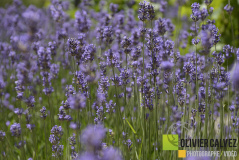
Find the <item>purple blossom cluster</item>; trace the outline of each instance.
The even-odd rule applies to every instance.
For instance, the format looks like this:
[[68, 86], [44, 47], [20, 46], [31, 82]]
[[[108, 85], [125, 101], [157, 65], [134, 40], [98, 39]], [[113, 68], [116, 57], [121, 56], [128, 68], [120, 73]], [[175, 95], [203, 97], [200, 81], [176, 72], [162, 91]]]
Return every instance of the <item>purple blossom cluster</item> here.
[[60, 157], [62, 154], [64, 146], [59, 144], [62, 136], [63, 135], [63, 131], [61, 126], [59, 126], [55, 125], [51, 130], [51, 134], [49, 138], [49, 140], [52, 145], [52, 152], [53, 152], [52, 156], [55, 157]]
[[[113, 147], [111, 146], [104, 148], [104, 143], [102, 143], [102, 142], [106, 135], [106, 129], [101, 125], [90, 125], [88, 126], [83, 131], [81, 137], [81, 142], [85, 147], [85, 152], [80, 155], [79, 156], [79, 160], [87, 160], [89, 159], [98, 160], [102, 159], [107, 160], [115, 159], [116, 160], [122, 160], [122, 156], [121, 156], [119, 151]], [[99, 157], [98, 152], [102, 152], [102, 157]]]

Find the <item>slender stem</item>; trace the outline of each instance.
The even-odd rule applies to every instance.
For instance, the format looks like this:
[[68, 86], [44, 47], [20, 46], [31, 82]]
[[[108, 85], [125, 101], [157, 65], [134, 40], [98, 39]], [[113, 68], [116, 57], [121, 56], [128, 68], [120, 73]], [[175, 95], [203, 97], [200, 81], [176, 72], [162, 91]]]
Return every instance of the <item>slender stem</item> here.
[[54, 116], [53, 111], [53, 107], [50, 106], [50, 98], [49, 100], [50, 95], [47, 95], [48, 99], [48, 106], [50, 110], [51, 126], [53, 126]]
[[[22, 158], [26, 159], [25, 149], [24, 145], [25, 146], [24, 142], [23, 133], [23, 127], [22, 128], [21, 139], [22, 147], [21, 145], [22, 153], [21, 154]], [[23, 120], [21, 116], [20, 120], [22, 125], [23, 126]]]
[[[187, 104], [186, 106], [187, 100], [187, 82], [188, 84], [187, 80], [187, 76], [188, 76], [186, 72], [185, 88], [186, 89], [185, 93], [185, 97], [184, 110], [184, 124], [186, 121], [186, 110]], [[184, 129], [183, 127], [182, 138], [186, 138], [184, 134]], [[189, 116], [188, 119], [189, 121]], [[188, 110], [188, 112], [189, 112], [189, 111]]]
[[232, 16], [230, 12], [230, 18], [231, 28], [232, 40], [234, 47], [235, 45], [235, 41], [234, 36], [233, 25]]
[[[144, 52], [144, 35], [143, 38], [143, 51], [142, 49], [143, 53], [143, 71], [142, 78], [144, 78], [144, 67], [145, 69], [144, 64], [145, 57]], [[143, 30], [144, 28], [144, 21], [143, 23]]]
[[44, 130], [45, 138], [44, 137], [45, 141], [46, 148], [45, 146], [46, 151], [45, 149], [45, 155], [46, 153], [45, 157], [47, 160], [47, 154], [48, 156], [47, 151], [47, 139], [46, 128], [45, 123], [46, 123], [44, 119]]
[[[116, 106], [118, 114], [116, 114], [117, 118], [116, 117], [117, 121], [117, 124], [119, 124], [119, 121], [121, 123], [122, 118], [121, 120], [119, 119], [120, 117], [118, 116], [122, 114], [121, 113], [119, 106], [118, 100], [118, 96], [116, 84], [116, 80], [115, 73], [113, 65], [112, 67], [114, 78], [115, 87], [116, 97]], [[116, 134], [117, 132], [118, 147], [120, 145], [119, 138], [119, 133], [117, 130]], [[118, 130], [118, 127], [117, 128]]]
[[[145, 67], [144, 66], [145, 66], [145, 62], [144, 61], [145, 61], [144, 46], [144, 40], [145, 42], [144, 37], [143, 35], [143, 70], [142, 79], [143, 79], [142, 86], [142, 91], [141, 89], [142, 93], [142, 101], [144, 105], [143, 106], [143, 113], [142, 111], [143, 115], [142, 117], [143, 119], [143, 141], [144, 145], [146, 145], [146, 122], [145, 122], [146, 120], [145, 115], [146, 117], [145, 112], [145, 102], [143, 93], [144, 79], [144, 71]], [[146, 152], [145, 154], [145, 149], [143, 151], [143, 156], [144, 160], [145, 158]], [[144, 25], [145, 25], [143, 21], [143, 27], [144, 29]], [[147, 147], [143, 147], [145, 148]]]
[[[127, 107], [126, 104], [127, 106], [126, 95], [126, 89], [127, 85], [125, 81], [125, 92], [124, 90], [125, 94], [124, 92], [125, 104], [125, 109]], [[128, 64], [127, 61], [127, 53], [126, 56], [126, 72], [128, 67], [127, 64]]]
[[[198, 68], [197, 63], [197, 58], [198, 60], [197, 55], [197, 45], [195, 45], [196, 47], [195, 53], [196, 55], [195, 59], [196, 71], [196, 81], [195, 85], [196, 89], [196, 94], [195, 107], [196, 111], [197, 109], [197, 113], [196, 116], [197, 114], [196, 118], [197, 122], [197, 126], [199, 126], [199, 127], [196, 127], [196, 130], [199, 130], [197, 129], [201, 130], [200, 127], [199, 129], [200, 125], [200, 119], [199, 115], [198, 100], [198, 85], [197, 70], [197, 66]], [[197, 30], [196, 21], [195, 24], [195, 35], [196, 33], [195, 37], [197, 37]], [[199, 133], [200, 132], [197, 132], [197, 136]]]
[[[150, 74], [150, 85], [151, 87], [152, 79], [152, 72], [154, 68], [154, 64], [153, 55], [153, 47], [152, 36], [154, 35], [150, 35], [150, 48], [151, 56], [153, 64]], [[152, 20], [150, 22], [152, 31], [153, 31], [153, 27]], [[150, 34], [151, 34], [151, 33], [150, 32]], [[151, 47], [151, 45], [152, 45], [152, 46]]]
[[[220, 139], [223, 139], [223, 135], [224, 127], [223, 123], [224, 119], [223, 121], [224, 113], [224, 107], [221, 99], [220, 110]], [[222, 92], [219, 94], [224, 94]]]
[[156, 129], [155, 138], [156, 141], [155, 146], [155, 151], [154, 151], [156, 154], [156, 150], [158, 143], [158, 123], [157, 125], [158, 121], [157, 119], [158, 117], [158, 97], [157, 93], [156, 78], [156, 73], [154, 73], [154, 82], [155, 96], [155, 106], [154, 104], [155, 108], [155, 112], [154, 110], [155, 114], [155, 121], [154, 119], [155, 125], [155, 131]]
[[205, 123], [204, 134], [204, 138], [207, 138], [207, 132], [208, 124], [209, 114], [208, 99], [208, 79], [206, 74], [206, 93], [205, 102], [206, 106], [205, 107], [206, 112], [205, 117]]

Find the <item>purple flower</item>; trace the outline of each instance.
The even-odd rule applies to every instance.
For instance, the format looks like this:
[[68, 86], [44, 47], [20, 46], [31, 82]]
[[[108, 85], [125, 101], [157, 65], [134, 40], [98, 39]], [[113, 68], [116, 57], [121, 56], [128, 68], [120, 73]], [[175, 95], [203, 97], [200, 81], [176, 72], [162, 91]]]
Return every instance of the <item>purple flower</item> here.
[[54, 93], [54, 91], [53, 87], [47, 87], [43, 89], [43, 91], [45, 94], [45, 95], [49, 96], [53, 91]]
[[75, 77], [76, 81], [75, 84], [76, 82], [77, 86], [84, 95], [87, 96], [88, 85], [86, 77], [84, 73], [80, 71], [76, 71], [75, 73]]
[[31, 96], [25, 100], [25, 104], [26, 103], [28, 107], [33, 108], [35, 105], [34, 106], [35, 100], [34, 96]]
[[116, 4], [111, 3], [110, 6], [110, 10], [112, 11], [113, 15], [118, 11], [118, 7], [120, 7]]
[[41, 114], [41, 118], [45, 119], [47, 115], [46, 113], [46, 109], [43, 105], [42, 109], [40, 109]]
[[62, 104], [65, 110], [66, 110], [70, 109], [70, 105], [66, 99], [65, 103], [63, 100], [62, 103]]
[[63, 106], [60, 106], [59, 110], [58, 119], [60, 120], [64, 120], [64, 119], [66, 115], [66, 113]]
[[239, 47], [236, 51], [237, 61], [239, 61]]
[[103, 159], [106, 160], [122, 160], [123, 159], [119, 151], [116, 149], [112, 147], [108, 147], [110, 148], [105, 149], [103, 153]]
[[196, 38], [198, 39], [192, 39], [192, 44], [195, 45], [199, 44], [200, 40], [201, 39]]
[[21, 127], [19, 123], [13, 123], [15, 124], [11, 125], [10, 130], [12, 134], [12, 136], [19, 137], [21, 134]]
[[227, 59], [231, 57], [234, 51], [233, 52], [233, 47], [229, 45], [225, 45], [223, 48], [223, 52], [227, 54], [225, 56]]
[[200, 8], [200, 4], [195, 2], [195, 4], [194, 2], [191, 6], [192, 12], [198, 11]]
[[168, 2], [164, 0], [161, 0], [160, 2], [160, 6], [159, 11], [163, 13], [165, 13], [167, 8]]
[[53, 1], [49, 8], [50, 8], [51, 15], [56, 22], [59, 22], [63, 20], [65, 12], [64, 14], [63, 9], [63, 7], [61, 3], [59, 1], [55, 0], [56, 1]]
[[147, 20], [147, 2], [145, 1], [142, 3], [141, 1], [139, 4], [140, 7], [138, 11], [138, 17], [142, 22], [143, 20], [143, 22]]
[[201, 16], [201, 12], [198, 10], [193, 11], [193, 14], [190, 15], [192, 16], [190, 16], [193, 21], [196, 22], [200, 20]]
[[32, 33], [38, 32], [36, 31], [39, 29], [38, 24], [39, 26], [40, 16], [40, 15], [36, 8], [33, 6], [29, 6], [26, 10], [26, 11], [22, 13], [22, 17], [24, 18], [26, 24], [29, 28]]
[[3, 141], [6, 135], [5, 132], [4, 132], [0, 130], [0, 141]]
[[71, 146], [71, 155], [72, 159], [76, 159], [78, 157], [78, 153], [75, 151], [76, 139], [74, 132], [73, 134], [70, 138], [69, 136], [69, 142]]
[[51, 130], [51, 134], [53, 134], [59, 137], [61, 137], [63, 135], [63, 131], [61, 126], [54, 125], [56, 126], [53, 126]]
[[125, 36], [121, 43], [122, 48], [125, 49], [129, 47], [132, 43], [132, 41], [130, 39]]
[[71, 85], [67, 85], [65, 89], [65, 93], [66, 91], [65, 96], [68, 97], [71, 95], [75, 95], [75, 91], [73, 86]]
[[155, 13], [154, 8], [152, 4], [149, 4], [146, 6], [147, 10], [147, 19], [149, 20], [153, 20], [155, 17]]
[[35, 128], [35, 124], [26, 124], [27, 128], [31, 131]]
[[159, 18], [159, 19], [155, 21], [155, 25], [156, 31], [158, 34], [162, 36], [163, 35], [166, 33], [166, 20], [162, 18]]
[[61, 138], [63, 134], [63, 131], [61, 126], [59, 126], [55, 125], [51, 130], [51, 134], [49, 138], [50, 143], [54, 144], [52, 146], [52, 153], [53, 151], [52, 156], [54, 157], [58, 157], [62, 155], [64, 145], [63, 147], [63, 145], [59, 145]]
[[72, 136], [72, 137], [69, 138], [70, 145], [72, 146], [76, 145], [76, 140], [74, 132]]
[[106, 43], [107, 44], [111, 44], [113, 41], [113, 31], [112, 26], [106, 26], [103, 31], [103, 39]]
[[75, 26], [79, 32], [83, 32], [83, 33], [88, 31], [90, 29], [91, 25], [90, 19], [89, 19], [86, 11], [84, 10], [80, 10], [82, 11], [77, 11], [75, 14]]
[[78, 129], [79, 127], [80, 126], [76, 123], [72, 122], [70, 124], [70, 128], [74, 130]]
[[57, 53], [56, 49], [57, 51], [57, 45], [55, 41], [50, 41], [49, 43], [48, 41], [48, 46], [50, 50], [52, 56], [55, 56]]
[[130, 76], [130, 73], [128, 69], [124, 68], [122, 68], [120, 72], [120, 76], [119, 74], [122, 83], [120, 84], [122, 85], [126, 85], [130, 83], [130, 78], [129, 80]]
[[207, 18], [208, 14], [208, 13], [207, 9], [203, 8], [201, 11], [201, 20], [203, 21]]
[[83, 153], [83, 154], [79, 156], [78, 160], [101, 160], [98, 158], [99, 157], [91, 153], [85, 152], [87, 153]]
[[213, 6], [212, 8], [211, 6], [209, 9], [209, 14], [212, 14], [214, 10]]
[[89, 62], [87, 61], [91, 62], [95, 59], [94, 58], [96, 51], [96, 47], [92, 44], [90, 44], [86, 46], [84, 52], [82, 56], [84, 62]]
[[50, 70], [54, 77], [57, 77], [60, 67], [58, 64], [51, 64], [50, 69]]
[[64, 118], [64, 120], [71, 121], [72, 119], [73, 118], [69, 115], [66, 115]]
[[64, 146], [62, 145], [53, 145], [52, 148], [52, 153], [53, 151], [52, 156], [55, 157], [61, 157], [63, 153]]
[[175, 65], [171, 62], [167, 61], [163, 61], [161, 64], [161, 68], [164, 70], [171, 70], [174, 66]]
[[230, 15], [232, 13], [233, 9], [234, 9], [231, 5], [227, 4], [224, 8], [224, 10], [228, 12]]
[[88, 151], [92, 151], [97, 150], [101, 148], [101, 143], [106, 134], [106, 130], [107, 131], [102, 125], [90, 125], [85, 128], [87, 129], [84, 129], [81, 135], [81, 143], [86, 146], [87, 150]]
[[14, 113], [18, 115], [22, 115], [24, 110], [22, 108], [18, 109], [20, 108], [16, 108], [14, 111]]
[[53, 134], [51, 134], [49, 138], [50, 143], [55, 144], [59, 143], [58, 142], [58, 141], [57, 137]]
[[3, 80], [3, 79], [0, 78], [0, 91], [1, 91], [5, 88], [6, 84]]
[[80, 109], [85, 108], [86, 104], [86, 98], [83, 94], [79, 93], [75, 94], [77, 95], [73, 95], [68, 98], [69, 106], [70, 104], [71, 109]]
[[73, 38], [71, 38], [67, 40], [68, 49], [71, 55], [73, 56], [77, 55], [78, 49], [78, 43], [79, 43], [77, 39]]
[[232, 78], [232, 82], [235, 88], [235, 91], [238, 91], [239, 89], [239, 65], [237, 62], [236, 67], [233, 73]]
[[204, 2], [206, 5], [210, 5], [211, 4], [213, 0], [204, 0]]

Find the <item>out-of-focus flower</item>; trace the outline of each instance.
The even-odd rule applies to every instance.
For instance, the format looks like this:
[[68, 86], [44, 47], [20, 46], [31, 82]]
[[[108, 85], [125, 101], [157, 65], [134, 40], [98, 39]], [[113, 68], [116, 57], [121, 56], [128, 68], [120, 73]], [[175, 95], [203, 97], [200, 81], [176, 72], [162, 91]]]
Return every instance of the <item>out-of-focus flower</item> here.
[[224, 10], [230, 14], [232, 13], [233, 9], [234, 9], [231, 5], [227, 4], [224, 8]]
[[43, 105], [42, 109], [40, 109], [41, 114], [41, 118], [45, 119], [47, 117], [46, 110], [46, 109]]
[[164, 70], [171, 70], [174, 66], [174, 64], [173, 63], [168, 61], [165, 61], [161, 63], [161, 68]]
[[15, 124], [11, 125], [10, 130], [12, 134], [12, 136], [19, 137], [21, 134], [21, 127], [19, 123], [13, 123]]
[[70, 104], [71, 109], [80, 109], [85, 108], [86, 104], [86, 97], [82, 94], [78, 93], [75, 95], [73, 95], [68, 98], [69, 106]]
[[234, 70], [232, 77], [232, 82], [236, 91], [238, 91], [239, 89], [239, 65], [237, 62], [236, 67]]
[[123, 159], [119, 151], [116, 149], [112, 147], [108, 147], [110, 148], [106, 148], [103, 153], [103, 159], [106, 160], [122, 160]]
[[87, 151], [91, 151], [98, 150], [101, 148], [101, 144], [103, 139], [105, 136], [107, 131], [103, 126], [99, 125], [90, 125], [85, 129], [84, 129], [81, 135], [81, 143], [86, 146], [87, 150]]
[[0, 141], [3, 141], [4, 140], [6, 135], [5, 132], [4, 132], [0, 130]]

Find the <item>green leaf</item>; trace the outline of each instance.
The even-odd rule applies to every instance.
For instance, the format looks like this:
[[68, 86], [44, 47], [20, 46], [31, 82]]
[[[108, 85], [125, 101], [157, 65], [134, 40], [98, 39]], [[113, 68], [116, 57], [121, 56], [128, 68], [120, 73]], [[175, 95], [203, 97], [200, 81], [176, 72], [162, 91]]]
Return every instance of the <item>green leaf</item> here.
[[139, 160], [140, 160], [141, 156], [142, 144], [144, 142], [141, 142], [141, 144], [139, 152]]
[[136, 132], [132, 126], [127, 119], [128, 118], [125, 118], [132, 131], [134, 132], [135, 135], [136, 133]]
[[136, 147], [135, 148], [136, 158], [139, 159], [137, 152]]

